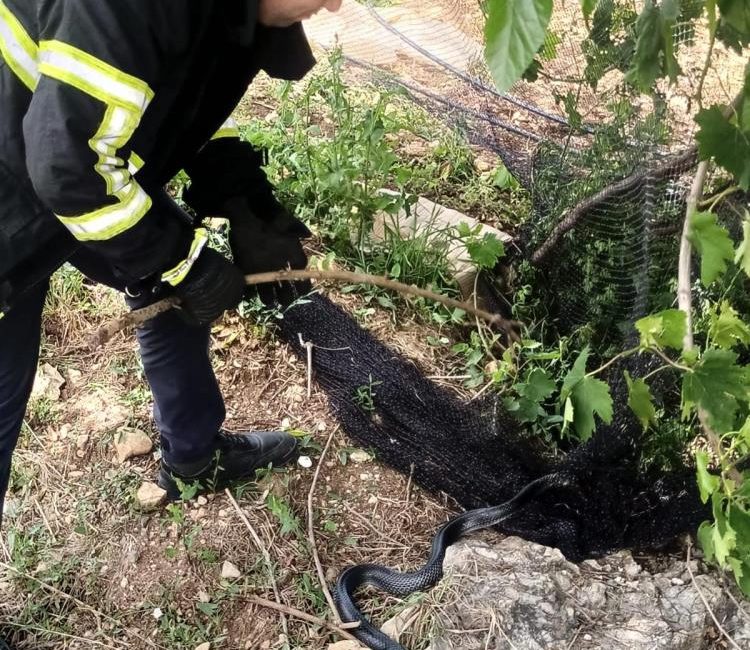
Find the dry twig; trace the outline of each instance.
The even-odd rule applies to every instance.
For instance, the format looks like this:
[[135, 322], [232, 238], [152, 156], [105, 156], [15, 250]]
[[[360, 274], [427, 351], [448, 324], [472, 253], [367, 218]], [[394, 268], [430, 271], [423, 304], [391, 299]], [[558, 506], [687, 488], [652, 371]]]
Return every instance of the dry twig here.
[[329, 436], [318, 462], [308, 494], [307, 502], [308, 522], [308, 539], [312, 553], [321, 587], [333, 616], [336, 626], [342, 625], [338, 612], [337, 608], [330, 592], [319, 556], [315, 537], [314, 524], [313, 498], [321, 468], [329, 448], [335, 435], [338, 430], [337, 426]]
[[291, 607], [279, 604], [257, 596], [252, 596], [247, 599], [253, 603], [266, 608], [271, 609], [304, 621], [326, 628], [331, 632], [337, 634], [345, 639], [357, 642], [359, 640], [346, 630], [350, 629], [354, 629], [359, 626], [359, 623], [346, 623], [339, 626]]
[[[274, 570], [270, 555], [258, 534], [236, 501], [227, 487], [224, 492], [253, 538], [265, 561], [269, 577], [276, 601], [279, 607], [283, 607], [275, 577]], [[282, 625], [285, 636], [289, 637], [288, 624], [286, 617], [282, 614]]]
[[692, 542], [688, 536], [687, 545], [686, 562], [687, 570], [691, 578], [692, 583], [706, 609], [720, 633], [726, 638], [732, 648], [738, 650], [742, 650], [739, 646], [726, 631], [718, 620], [696, 580], [690, 564], [691, 559]]
[[[401, 293], [425, 298], [455, 309], [459, 309], [476, 316], [503, 330], [511, 341], [519, 340], [518, 329], [521, 324], [516, 321], [508, 320], [499, 315], [479, 309], [468, 303], [459, 301], [418, 287], [397, 282], [383, 277], [344, 271], [288, 270], [250, 275], [244, 277], [248, 285], [266, 284], [276, 282], [310, 280], [345, 282], [359, 284], [369, 284]], [[143, 309], [133, 311], [120, 318], [110, 321], [92, 335], [89, 342], [90, 346], [94, 349], [104, 344], [121, 331], [139, 326], [157, 315], [177, 306], [180, 301], [175, 297], [170, 297]]]

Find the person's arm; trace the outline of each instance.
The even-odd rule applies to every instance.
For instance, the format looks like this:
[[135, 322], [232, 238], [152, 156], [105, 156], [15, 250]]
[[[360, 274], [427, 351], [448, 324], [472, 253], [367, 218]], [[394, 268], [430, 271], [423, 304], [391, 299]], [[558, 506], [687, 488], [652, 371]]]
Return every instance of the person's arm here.
[[139, 154], [131, 149], [130, 141], [164, 76], [163, 62], [182, 50], [186, 52], [195, 29], [193, 0], [176, 0], [166, 3], [143, 0], [51, 0], [41, 5], [38, 53], [38, 73], [24, 127], [28, 171], [37, 194], [81, 243], [107, 258], [123, 277], [132, 282], [157, 274], [162, 280], [176, 286], [184, 279], [206, 242], [205, 232], [192, 230], [176, 205], [164, 205], [164, 196], [153, 197], [140, 185], [133, 174]]

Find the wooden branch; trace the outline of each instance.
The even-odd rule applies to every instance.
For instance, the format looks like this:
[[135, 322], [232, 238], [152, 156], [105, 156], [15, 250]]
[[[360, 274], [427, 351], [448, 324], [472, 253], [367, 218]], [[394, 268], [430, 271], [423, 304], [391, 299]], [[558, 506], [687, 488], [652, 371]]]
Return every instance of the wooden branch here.
[[345, 639], [359, 643], [356, 637], [347, 631], [347, 629], [353, 629], [359, 626], [358, 622], [354, 624], [344, 624], [341, 626], [334, 625], [318, 617], [306, 613], [294, 608], [285, 605], [281, 605], [272, 601], [256, 596], [251, 596], [246, 599], [252, 603], [282, 613], [318, 626], [323, 627]]
[[648, 180], [655, 181], [663, 180], [672, 175], [685, 172], [695, 165], [698, 154], [697, 147], [692, 146], [681, 153], [669, 159], [662, 165], [656, 168], [636, 173], [606, 187], [597, 193], [583, 200], [565, 215], [553, 230], [545, 241], [531, 256], [532, 262], [537, 265], [542, 264], [555, 249], [564, 235], [575, 227], [589, 211], [614, 198], [631, 191]]
[[[255, 274], [246, 276], [247, 285], [256, 285], [276, 282], [309, 280], [332, 281], [360, 284], [369, 284], [401, 293], [425, 298], [455, 309], [459, 309], [476, 316], [503, 330], [511, 341], [521, 340], [517, 331], [521, 325], [518, 321], [508, 320], [499, 315], [477, 308], [466, 302], [462, 302], [413, 285], [407, 285], [384, 277], [345, 271], [290, 270]], [[95, 332], [89, 342], [90, 348], [95, 349], [103, 345], [119, 332], [142, 325], [147, 321], [179, 305], [179, 298], [170, 297], [142, 309], [135, 310], [118, 319], [114, 319]]]

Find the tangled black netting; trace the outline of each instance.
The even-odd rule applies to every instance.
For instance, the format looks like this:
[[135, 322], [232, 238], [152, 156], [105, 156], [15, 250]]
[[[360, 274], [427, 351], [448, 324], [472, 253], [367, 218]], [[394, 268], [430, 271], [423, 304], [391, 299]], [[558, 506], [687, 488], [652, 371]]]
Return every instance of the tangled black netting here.
[[[287, 310], [280, 326], [283, 337], [301, 355], [306, 354], [299, 338], [314, 345], [313, 366], [316, 380], [326, 392], [333, 410], [347, 434], [359, 444], [376, 450], [379, 459], [403, 473], [412, 474], [415, 482], [433, 493], [446, 493], [466, 510], [498, 504], [510, 499], [530, 481], [560, 469], [572, 475], [576, 488], [540, 496], [517, 517], [502, 526], [504, 532], [558, 548], [572, 561], [600, 555], [622, 548], [655, 548], [666, 544], [682, 533], [694, 530], [708, 515], [699, 498], [692, 471], [653, 475], [639, 472], [640, 425], [628, 410], [625, 382], [612, 381], [616, 411], [612, 426], [601, 426], [590, 441], [569, 454], [564, 460], [551, 460], [525, 437], [519, 424], [495, 400], [467, 403], [424, 377], [415, 364], [387, 347], [358, 325], [356, 321], [322, 295], [315, 295]], [[371, 387], [372, 404], [356, 399], [359, 387]], [[637, 376], [639, 369], [632, 366], [629, 371]]]

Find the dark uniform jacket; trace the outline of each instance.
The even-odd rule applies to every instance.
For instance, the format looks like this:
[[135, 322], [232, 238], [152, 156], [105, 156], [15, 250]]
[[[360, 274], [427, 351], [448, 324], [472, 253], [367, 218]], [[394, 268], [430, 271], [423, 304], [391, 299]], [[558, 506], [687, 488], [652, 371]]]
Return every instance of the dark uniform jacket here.
[[81, 245], [105, 257], [122, 278], [135, 281], [158, 274], [161, 281], [178, 285], [207, 241], [204, 229], [194, 227], [162, 188], [181, 168], [189, 172], [195, 188], [211, 188], [194, 194], [214, 197], [216, 204], [195, 206], [205, 212], [221, 205], [223, 199], [248, 191], [267, 198], [271, 191], [260, 168], [261, 155], [239, 139], [230, 114], [260, 69], [275, 77], [299, 79], [311, 68], [313, 58], [300, 24], [278, 30], [257, 25], [257, 0], [0, 0], [0, 313], [8, 309], [15, 295], [47, 276]]

